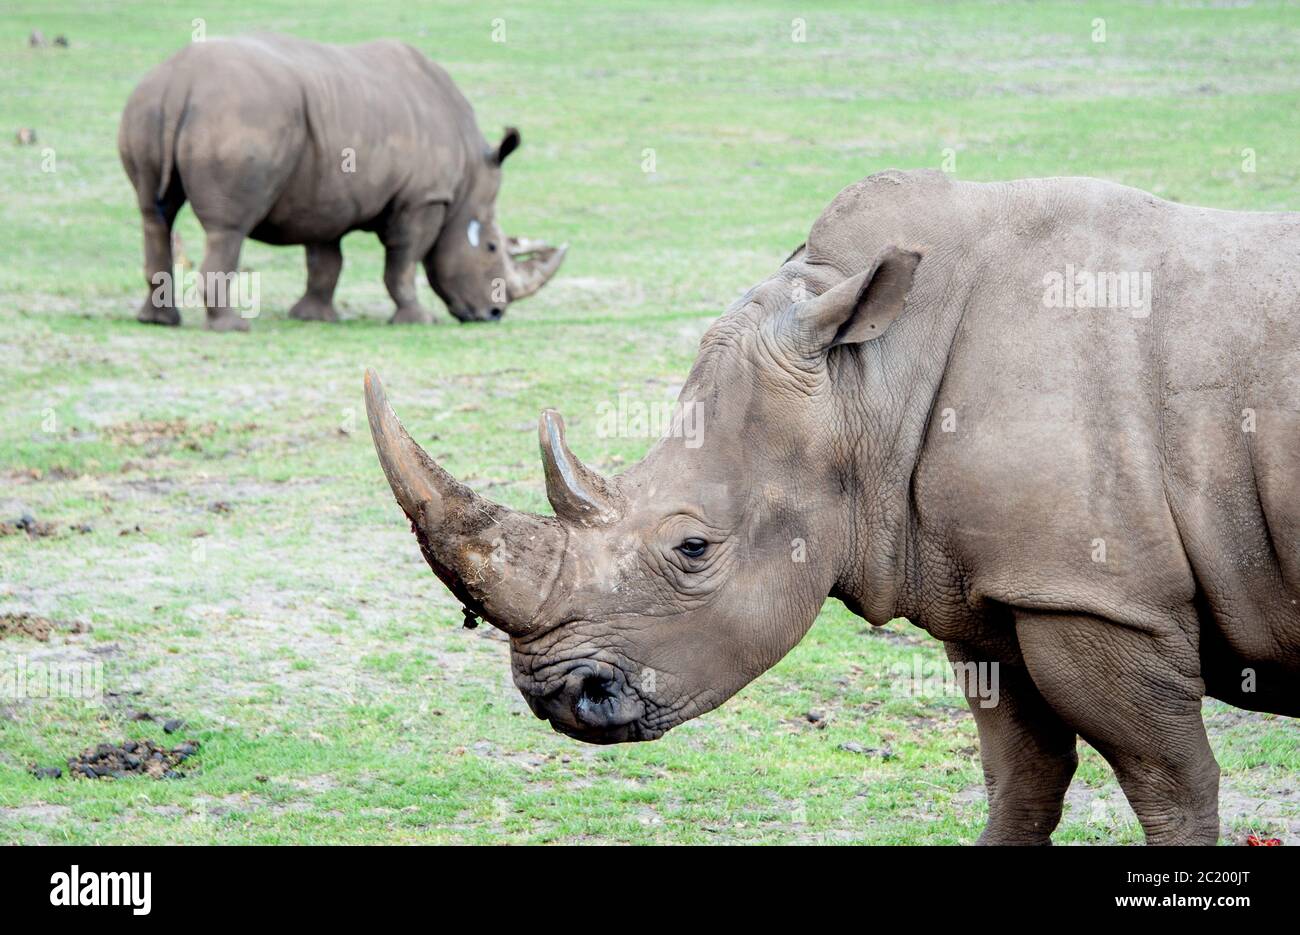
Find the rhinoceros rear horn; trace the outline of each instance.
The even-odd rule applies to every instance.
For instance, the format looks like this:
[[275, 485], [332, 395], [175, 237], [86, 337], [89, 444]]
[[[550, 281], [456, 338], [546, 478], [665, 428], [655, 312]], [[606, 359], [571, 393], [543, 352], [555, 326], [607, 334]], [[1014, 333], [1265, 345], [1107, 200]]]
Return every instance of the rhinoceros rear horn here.
[[366, 405], [373, 441], [393, 494], [410, 521], [428, 565], [468, 610], [513, 636], [524, 636], [538, 624], [538, 616], [558, 575], [565, 535], [555, 520], [512, 510], [478, 496], [436, 464], [406, 431], [391, 408], [377, 374], [368, 370], [365, 377]]
[[565, 440], [565, 427], [561, 415], [555, 410], [548, 409], [543, 411], [539, 421], [539, 440], [544, 469], [548, 499], [559, 518], [567, 522], [591, 526], [609, 522], [617, 518], [621, 512], [619, 500], [601, 475], [588, 467], [570, 451]]
[[507, 288], [509, 300], [513, 302], [531, 296], [539, 290], [553, 277], [563, 261], [568, 249], [567, 244], [555, 247], [539, 241], [512, 237], [507, 239]]

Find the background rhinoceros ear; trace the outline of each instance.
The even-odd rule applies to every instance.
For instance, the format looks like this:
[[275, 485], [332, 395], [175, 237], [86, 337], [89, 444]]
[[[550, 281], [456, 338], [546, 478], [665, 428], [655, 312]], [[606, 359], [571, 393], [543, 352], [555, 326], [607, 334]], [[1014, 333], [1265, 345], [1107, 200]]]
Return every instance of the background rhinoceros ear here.
[[922, 255], [918, 252], [889, 245], [882, 251], [868, 270], [843, 282], [819, 296], [806, 302], [798, 309], [797, 317], [810, 344], [822, 351], [841, 344], [859, 343], [879, 337], [902, 312]]
[[507, 127], [501, 142], [491, 157], [498, 167], [521, 143], [521, 138], [518, 130], [513, 127]]

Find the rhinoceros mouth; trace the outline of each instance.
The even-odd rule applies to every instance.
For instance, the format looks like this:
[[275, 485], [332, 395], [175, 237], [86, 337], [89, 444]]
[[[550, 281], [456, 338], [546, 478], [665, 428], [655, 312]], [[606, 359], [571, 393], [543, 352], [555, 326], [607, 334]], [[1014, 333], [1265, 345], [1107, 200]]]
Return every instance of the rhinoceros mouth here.
[[659, 733], [646, 730], [642, 722], [648, 706], [620, 668], [602, 660], [587, 658], [568, 661], [560, 672], [548, 678], [545, 686], [522, 689], [527, 703], [537, 717], [548, 721], [554, 730], [581, 741], [596, 744], [607, 744], [652, 739]]
[[643, 735], [635, 722], [615, 727], [590, 729], [572, 727], [550, 718], [549, 723], [555, 731], [578, 741], [595, 745], [608, 745], [654, 739]]

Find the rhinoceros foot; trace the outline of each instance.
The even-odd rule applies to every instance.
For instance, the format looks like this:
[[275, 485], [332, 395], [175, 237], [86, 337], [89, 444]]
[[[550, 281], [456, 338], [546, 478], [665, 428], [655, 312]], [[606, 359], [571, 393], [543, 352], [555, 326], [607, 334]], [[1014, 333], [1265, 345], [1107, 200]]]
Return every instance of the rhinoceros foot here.
[[408, 305], [399, 307], [389, 321], [390, 324], [430, 324], [434, 322], [432, 315], [427, 309], [418, 305]]
[[178, 311], [174, 306], [166, 305], [160, 306], [153, 303], [152, 299], [146, 299], [142, 305], [137, 316], [138, 322], [174, 326], [181, 324], [181, 317]]
[[289, 317], [296, 320], [311, 321], [338, 322], [339, 317], [332, 304], [309, 296], [303, 296], [290, 310]]
[[206, 324], [208, 330], [219, 332], [246, 332], [250, 329], [249, 321], [236, 313], [231, 312], [217, 315], [209, 315]]

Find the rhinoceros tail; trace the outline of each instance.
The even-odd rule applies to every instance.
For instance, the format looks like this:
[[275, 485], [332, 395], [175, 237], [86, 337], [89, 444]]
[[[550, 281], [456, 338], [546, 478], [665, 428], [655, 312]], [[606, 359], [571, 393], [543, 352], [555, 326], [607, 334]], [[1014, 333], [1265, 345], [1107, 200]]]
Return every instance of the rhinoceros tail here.
[[155, 193], [156, 203], [161, 207], [172, 181], [172, 175], [175, 169], [175, 154], [178, 136], [188, 105], [188, 88], [180, 100], [176, 99], [178, 95], [172, 88], [163, 97], [161, 107], [160, 136], [159, 142], [160, 170]]

